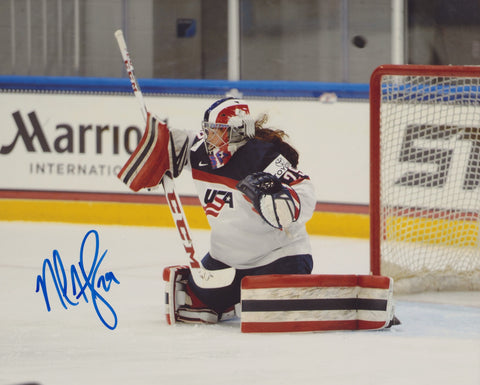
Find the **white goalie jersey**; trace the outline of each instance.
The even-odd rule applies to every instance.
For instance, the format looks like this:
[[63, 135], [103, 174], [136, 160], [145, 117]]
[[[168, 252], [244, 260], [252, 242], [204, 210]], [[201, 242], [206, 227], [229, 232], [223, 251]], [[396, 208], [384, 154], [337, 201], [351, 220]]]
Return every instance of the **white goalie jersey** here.
[[[265, 265], [285, 256], [305, 254], [312, 254], [305, 223], [312, 217], [316, 201], [313, 185], [308, 176], [293, 168], [286, 158], [276, 149], [273, 143], [255, 139], [248, 140], [245, 145], [239, 148], [226, 165], [220, 168], [212, 169], [202, 134], [198, 134], [191, 142], [187, 165], [191, 170], [199, 198], [211, 228], [210, 253], [213, 258], [237, 269], [245, 269]], [[264, 171], [276, 176], [284, 184], [294, 190], [298, 198], [299, 217], [285, 229], [274, 228], [265, 221], [242, 192], [236, 188], [237, 183], [247, 176], [258, 171]]]

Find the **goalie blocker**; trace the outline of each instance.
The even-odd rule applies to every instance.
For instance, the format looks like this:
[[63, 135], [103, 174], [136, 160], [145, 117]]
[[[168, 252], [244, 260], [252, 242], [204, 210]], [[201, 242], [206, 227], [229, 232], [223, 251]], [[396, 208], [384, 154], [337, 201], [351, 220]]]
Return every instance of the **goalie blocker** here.
[[380, 329], [399, 323], [394, 315], [393, 298], [393, 279], [384, 276], [350, 275], [266, 275], [264, 276], [249, 276], [242, 279], [241, 298], [241, 331], [246, 333], [253, 332], [300, 332], [338, 330], [357, 330]]
[[188, 139], [187, 135], [177, 129], [176, 135], [172, 135], [165, 122], [149, 112], [147, 112], [147, 123], [145, 131], [140, 142], [118, 174], [118, 178], [124, 182], [129, 188], [136, 192], [145, 188], [153, 188], [160, 184], [165, 173], [169, 172], [173, 178], [179, 176], [186, 161], [188, 143]]

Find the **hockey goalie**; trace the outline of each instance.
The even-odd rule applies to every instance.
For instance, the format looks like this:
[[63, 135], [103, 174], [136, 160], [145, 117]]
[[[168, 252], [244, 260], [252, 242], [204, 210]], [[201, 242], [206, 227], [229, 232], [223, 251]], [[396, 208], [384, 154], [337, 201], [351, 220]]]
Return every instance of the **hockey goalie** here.
[[214, 323], [231, 318], [240, 311], [242, 331], [249, 332], [378, 329], [390, 326], [393, 318], [392, 281], [386, 277], [358, 276], [328, 276], [311, 274], [313, 266], [312, 252], [305, 224], [312, 216], [316, 202], [313, 184], [308, 176], [298, 169], [299, 154], [288, 142], [286, 132], [265, 127], [267, 115], [254, 119], [247, 104], [237, 98], [224, 98], [215, 102], [205, 111], [199, 132], [169, 129], [165, 122], [148, 112], [146, 131], [139, 145], [119, 174], [119, 178], [134, 191], [157, 186], [165, 175], [174, 178], [189, 169], [195, 184], [197, 193], [211, 227], [210, 248], [201, 261], [201, 268], [207, 272], [230, 271], [229, 280], [205, 287], [199, 280], [206, 277], [191, 274], [196, 267], [180, 265], [165, 267], [163, 276], [166, 286], [166, 315], [168, 323]]

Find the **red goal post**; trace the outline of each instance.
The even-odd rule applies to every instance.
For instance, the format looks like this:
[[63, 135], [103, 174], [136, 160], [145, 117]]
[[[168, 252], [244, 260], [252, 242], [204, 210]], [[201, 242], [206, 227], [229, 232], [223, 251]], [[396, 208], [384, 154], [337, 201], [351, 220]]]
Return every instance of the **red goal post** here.
[[370, 234], [371, 272], [375, 275], [385, 275], [394, 278], [396, 292], [414, 292], [432, 290], [480, 290], [480, 67], [467, 66], [384, 65], [377, 68], [371, 76], [370, 87]]

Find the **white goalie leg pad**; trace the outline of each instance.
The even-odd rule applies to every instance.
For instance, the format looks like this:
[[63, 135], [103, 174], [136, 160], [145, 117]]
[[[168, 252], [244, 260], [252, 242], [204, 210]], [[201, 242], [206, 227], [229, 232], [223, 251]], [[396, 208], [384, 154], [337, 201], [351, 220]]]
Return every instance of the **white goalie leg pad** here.
[[[358, 301], [357, 316], [359, 329], [379, 329], [391, 326], [392, 321], [399, 322], [395, 317], [394, 311], [393, 288], [393, 279], [389, 277], [380, 276], [358, 275]], [[373, 301], [378, 304], [376, 307], [362, 306], [363, 303], [368, 304], [369, 301]], [[385, 310], [381, 310], [383, 307], [382, 303], [385, 303]]]
[[219, 314], [213, 310], [206, 307], [200, 308], [195, 308], [188, 306], [180, 306], [177, 311], [177, 321], [187, 323], [195, 323], [214, 324], [221, 321], [227, 321], [236, 317], [236, 312], [234, 307], [231, 308], [220, 314]]
[[214, 324], [218, 322], [218, 314], [214, 310], [206, 308], [201, 308], [197, 309], [186, 306], [181, 306], [177, 311], [177, 321], [185, 323], [197, 323]]
[[242, 279], [241, 300], [241, 332], [299, 332], [337, 330], [358, 330], [381, 329], [389, 326], [394, 317], [393, 310], [393, 281], [390, 277], [378, 276], [340, 275], [267, 275], [263, 276], [249, 276]]
[[165, 314], [167, 323], [171, 325], [177, 321], [177, 310], [179, 306], [185, 304], [186, 300], [186, 285], [189, 273], [189, 266], [179, 266], [171, 266], [164, 268], [163, 275], [163, 279], [165, 282]]
[[188, 266], [178, 265], [180, 266], [171, 266], [164, 268], [163, 277], [165, 284], [165, 310], [167, 323], [171, 325], [177, 322], [188, 323], [203, 323], [210, 324], [217, 323], [219, 319], [218, 313], [201, 303], [193, 294], [188, 292], [187, 282], [190, 274], [190, 270]]

